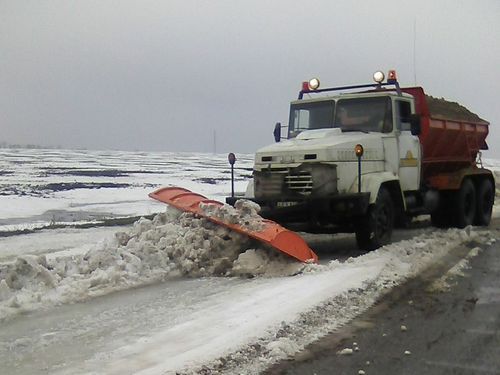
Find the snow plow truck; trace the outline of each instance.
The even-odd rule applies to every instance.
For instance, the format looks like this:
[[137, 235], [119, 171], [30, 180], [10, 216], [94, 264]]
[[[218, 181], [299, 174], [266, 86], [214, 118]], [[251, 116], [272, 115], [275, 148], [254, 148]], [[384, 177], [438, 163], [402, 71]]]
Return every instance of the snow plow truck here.
[[[233, 206], [241, 198], [252, 200], [261, 206], [260, 214], [264, 219], [261, 230], [253, 230], [237, 223], [226, 221], [211, 214], [205, 209], [207, 205], [223, 207], [223, 203], [211, 200], [201, 195], [179, 187], [163, 187], [149, 194], [152, 198], [205, 218], [263, 243], [302, 262], [318, 262], [317, 256], [294, 230], [318, 233], [331, 233], [342, 232], [355, 233], [358, 246], [362, 249], [371, 250], [389, 243], [395, 225], [404, 226], [414, 216], [430, 214], [433, 225], [440, 227], [477, 225], [486, 226], [490, 223], [495, 194], [495, 181], [491, 171], [482, 167], [481, 150], [487, 149], [486, 139], [490, 124], [459, 104], [427, 95], [421, 87], [400, 87], [395, 70], [390, 70], [387, 79], [381, 71], [374, 74], [374, 83], [339, 87], [321, 88], [317, 78], [303, 83], [297, 100], [291, 102], [286, 137], [282, 138], [282, 126], [278, 123], [274, 129], [275, 143], [256, 151], [252, 179], [245, 194], [232, 194], [225, 201]], [[232, 173], [236, 157], [232, 153], [228, 155]]]
[[[294, 230], [320, 233], [346, 232], [355, 233], [358, 246], [362, 249], [374, 249], [390, 242], [394, 225], [403, 225], [416, 215], [430, 214], [432, 224], [438, 227], [478, 225], [485, 226], [490, 222], [495, 193], [494, 177], [491, 171], [482, 167], [480, 151], [488, 148], [486, 141], [490, 124], [459, 104], [427, 95], [421, 87], [400, 87], [395, 70], [390, 70], [386, 79], [382, 71], [374, 74], [374, 83], [361, 85], [321, 88], [317, 78], [303, 83], [297, 100], [291, 102], [289, 120], [285, 139], [281, 139], [282, 127], [276, 123], [274, 144], [256, 151], [252, 182], [248, 186], [245, 198], [253, 200], [262, 207], [261, 215]], [[239, 198], [232, 196], [225, 200], [232, 205]]]

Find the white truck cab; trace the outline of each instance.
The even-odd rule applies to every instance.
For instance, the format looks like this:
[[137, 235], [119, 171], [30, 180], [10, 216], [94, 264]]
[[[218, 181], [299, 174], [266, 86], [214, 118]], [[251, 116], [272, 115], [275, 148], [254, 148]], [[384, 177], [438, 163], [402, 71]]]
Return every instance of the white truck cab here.
[[[256, 151], [252, 182], [248, 186], [246, 197], [260, 204], [262, 216], [276, 221], [290, 228], [314, 232], [355, 232], [359, 248], [372, 249], [390, 242], [395, 221], [402, 224], [408, 217], [430, 212], [434, 223], [454, 223], [461, 227], [474, 223], [485, 226], [489, 223], [494, 195], [492, 172], [478, 167], [474, 159], [481, 147], [486, 147], [487, 123], [465, 109], [466, 120], [446, 119], [430, 116], [429, 103], [444, 104], [427, 96], [421, 87], [400, 88], [395, 71], [389, 71], [388, 80], [381, 71], [374, 74], [375, 84], [368, 84], [320, 89], [317, 78], [303, 84], [298, 99], [291, 102], [286, 138], [281, 140], [281, 126], [275, 128], [275, 143]], [[464, 112], [460, 105], [442, 100], [454, 108], [453, 113]], [[445, 142], [449, 139], [455, 143], [448, 151]], [[227, 198], [227, 203], [233, 203], [237, 198]], [[424, 145], [428, 151], [424, 160]]]
[[[291, 103], [288, 139], [260, 149], [256, 152], [254, 169], [255, 177], [255, 198], [275, 196], [284, 197], [283, 187], [272, 192], [272, 186], [267, 186], [265, 177], [261, 178], [262, 173], [269, 176], [269, 171], [286, 172], [285, 187], [303, 197], [320, 195], [356, 193], [358, 185], [357, 157], [355, 153], [355, 146], [360, 143], [363, 147], [361, 182], [363, 192], [370, 192], [370, 204], [375, 201], [379, 184], [389, 180], [398, 180], [403, 190], [418, 190], [420, 181], [420, 144], [417, 136], [412, 134], [408, 115], [414, 112], [413, 98], [406, 94], [398, 95], [390, 91], [369, 93], [341, 95], [318, 99], [299, 100]], [[312, 182], [311, 173], [316, 173], [311, 166], [321, 167], [321, 174], [335, 174], [335, 179], [328, 179], [328, 186]]]

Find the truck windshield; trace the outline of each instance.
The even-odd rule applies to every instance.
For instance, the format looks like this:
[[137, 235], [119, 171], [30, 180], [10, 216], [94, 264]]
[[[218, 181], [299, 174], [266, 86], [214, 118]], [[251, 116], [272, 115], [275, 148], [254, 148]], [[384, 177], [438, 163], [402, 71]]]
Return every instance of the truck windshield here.
[[335, 101], [319, 101], [317, 102], [313, 102], [296, 104], [292, 104], [290, 112], [289, 133], [291, 138], [295, 136], [302, 131], [307, 130], [333, 127], [334, 107]]
[[387, 132], [392, 131], [392, 119], [391, 100], [387, 97], [369, 97], [367, 98], [341, 99], [337, 102], [337, 106], [335, 118], [335, 127], [340, 127], [344, 132], [349, 131]]

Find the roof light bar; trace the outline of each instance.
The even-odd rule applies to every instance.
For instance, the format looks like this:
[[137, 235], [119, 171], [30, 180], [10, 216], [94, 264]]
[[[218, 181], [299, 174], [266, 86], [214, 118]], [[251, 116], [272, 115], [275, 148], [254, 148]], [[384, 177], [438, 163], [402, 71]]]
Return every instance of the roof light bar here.
[[299, 94], [298, 98], [299, 100], [303, 99], [304, 94], [315, 93], [313, 94], [328, 92], [345, 90], [362, 89], [372, 89], [379, 90], [383, 87], [394, 85], [396, 90], [397, 94], [401, 96], [402, 94], [397, 77], [395, 70], [389, 70], [388, 75], [387, 81], [384, 83], [385, 75], [382, 71], [378, 71], [373, 74], [373, 78], [376, 83], [367, 84], [344, 86], [324, 88], [319, 88], [320, 84], [319, 79], [315, 78], [311, 79], [312, 80], [302, 82], [302, 88]]

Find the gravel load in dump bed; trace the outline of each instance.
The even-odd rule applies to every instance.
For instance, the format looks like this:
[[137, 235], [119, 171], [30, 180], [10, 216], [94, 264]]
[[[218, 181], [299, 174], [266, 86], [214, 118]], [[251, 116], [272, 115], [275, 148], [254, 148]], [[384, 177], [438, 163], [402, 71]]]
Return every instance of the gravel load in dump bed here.
[[442, 98], [437, 98], [426, 94], [426, 99], [431, 117], [443, 118], [448, 119], [460, 121], [475, 122], [488, 122], [477, 115], [458, 103], [449, 101]]

